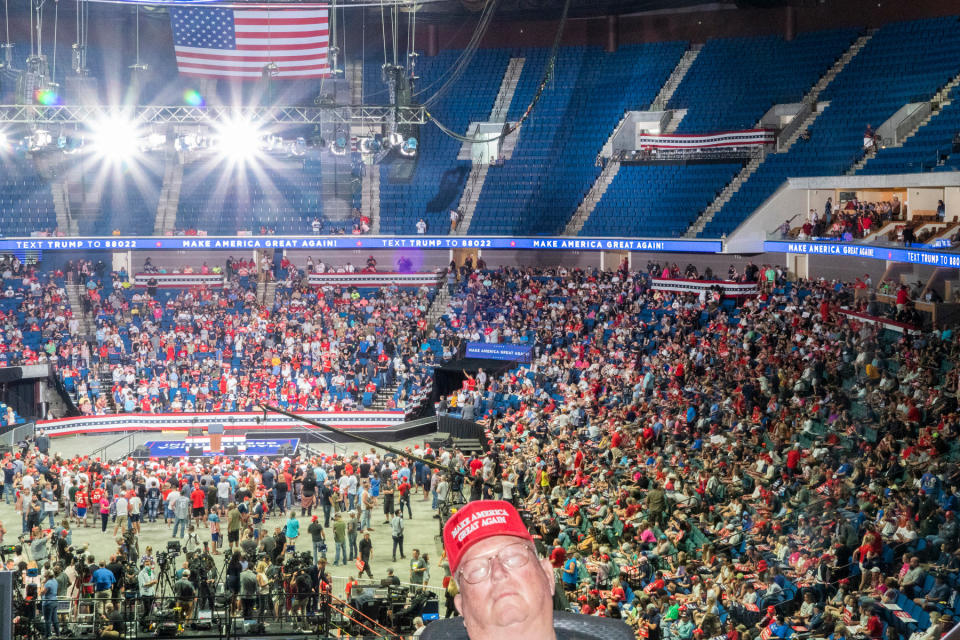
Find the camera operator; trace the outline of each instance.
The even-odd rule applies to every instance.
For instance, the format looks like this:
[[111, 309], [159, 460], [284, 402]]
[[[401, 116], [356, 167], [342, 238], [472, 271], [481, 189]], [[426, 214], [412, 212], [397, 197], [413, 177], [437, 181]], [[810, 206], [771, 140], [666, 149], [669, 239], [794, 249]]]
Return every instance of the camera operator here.
[[[310, 576], [306, 569], [298, 564], [292, 572], [290, 576], [290, 584], [292, 585], [293, 601], [291, 610], [291, 614], [298, 623], [302, 621], [305, 631], [311, 631], [306, 628], [306, 616], [308, 605], [312, 598], [314, 585]], [[284, 569], [286, 572], [286, 565]]]
[[191, 574], [189, 569], [184, 569], [181, 578], [174, 583], [173, 588], [173, 593], [177, 600], [177, 605], [181, 610], [180, 621], [184, 623], [192, 619], [197, 592], [196, 588], [190, 579]]
[[276, 541], [273, 536], [265, 535], [260, 540], [260, 544], [259, 548], [261, 553], [265, 555], [270, 562], [274, 564], [274, 559], [276, 555]]
[[142, 622], [151, 612], [154, 604], [159, 577], [154, 569], [154, 563], [152, 558], [145, 558], [144, 565], [137, 577], [140, 597], [142, 604]]
[[326, 566], [327, 562], [326, 557], [320, 557], [308, 570], [314, 589], [313, 595], [310, 602], [310, 610], [315, 612], [318, 608], [318, 597], [323, 585], [327, 585], [331, 584], [331, 577], [328, 575]]
[[102, 625], [98, 634], [99, 638], [107, 640], [117, 640], [126, 635], [126, 621], [122, 611], [112, 603], [107, 603], [105, 607], [105, 611], [100, 617], [100, 621]]
[[254, 607], [257, 601], [259, 584], [252, 562], [248, 562], [247, 567], [241, 571], [239, 578], [239, 594], [242, 610], [242, 616], [244, 620], [251, 620]]
[[124, 567], [123, 583], [124, 595], [124, 609], [125, 613], [136, 613], [136, 603], [139, 597], [139, 582], [138, 569], [136, 565], [128, 563]]
[[74, 551], [69, 541], [69, 531], [66, 529], [60, 529], [58, 534], [55, 533], [53, 540], [53, 545], [55, 548], [58, 559], [66, 567], [74, 562]]
[[112, 587], [112, 594], [111, 596], [114, 601], [117, 601], [123, 583], [125, 571], [124, 565], [122, 560], [122, 556], [115, 554], [110, 556], [110, 560], [106, 567], [114, 576], [114, 581]]
[[198, 592], [198, 604], [201, 609], [213, 609], [214, 599], [216, 588], [215, 582], [217, 574], [214, 558], [208, 552], [198, 550], [188, 556], [188, 564], [191, 579]]
[[36, 562], [38, 566], [42, 566], [50, 557], [50, 542], [53, 535], [52, 531], [48, 534], [44, 535], [38, 527], [31, 528], [31, 539], [29, 547], [31, 558]]

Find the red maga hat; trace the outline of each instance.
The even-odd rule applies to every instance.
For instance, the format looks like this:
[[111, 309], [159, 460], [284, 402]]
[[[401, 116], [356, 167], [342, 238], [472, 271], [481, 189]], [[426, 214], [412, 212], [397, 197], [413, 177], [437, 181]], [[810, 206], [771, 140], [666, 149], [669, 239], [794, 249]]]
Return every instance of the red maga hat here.
[[531, 541], [532, 538], [515, 507], [511, 503], [500, 500], [480, 500], [470, 502], [449, 518], [443, 529], [443, 540], [449, 563], [451, 572], [455, 572], [464, 553], [476, 543], [490, 537], [501, 535], [511, 536]]

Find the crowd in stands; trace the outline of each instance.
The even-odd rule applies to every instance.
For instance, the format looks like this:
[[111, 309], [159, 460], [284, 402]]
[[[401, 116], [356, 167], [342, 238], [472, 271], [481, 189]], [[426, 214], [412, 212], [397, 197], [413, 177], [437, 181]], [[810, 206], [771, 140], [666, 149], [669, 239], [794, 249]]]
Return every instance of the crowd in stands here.
[[[853, 285], [823, 281], [791, 281], [774, 265], [746, 265], [739, 279], [766, 280], [759, 296], [738, 306], [720, 298], [656, 291], [650, 277], [681, 270], [651, 263], [645, 271], [516, 268], [478, 269], [464, 265], [452, 282], [455, 300], [428, 338], [451, 346], [463, 339], [530, 343], [533, 361], [496, 375], [478, 372], [445, 402], [449, 411], [473, 414], [483, 429], [486, 453], [471, 456], [447, 449], [424, 452], [448, 470], [435, 473], [420, 462], [360, 453], [344, 457], [302, 457], [244, 466], [220, 459], [201, 465], [182, 460], [104, 462], [27, 454], [4, 464], [21, 501], [25, 532], [42, 516], [35, 494], [88, 510], [99, 504], [144, 521], [164, 520], [197, 549], [216, 551], [224, 528], [228, 552], [227, 587], [238, 594], [243, 562], [262, 570], [252, 559], [258, 547], [275, 556], [300, 525], [270, 529], [265, 518], [298, 509], [307, 518], [313, 511], [333, 530], [334, 566], [364, 554], [362, 542], [377, 497], [388, 521], [420, 489], [440, 512], [458, 500], [500, 497], [516, 502], [556, 569], [562, 603], [583, 613], [624, 618], [646, 639], [813, 637], [939, 640], [958, 612], [960, 474], [957, 445], [958, 335], [949, 328], [899, 334], [841, 313], [841, 306], [865, 312], [870, 301]], [[400, 328], [420, 323], [422, 299], [405, 292], [382, 293], [397, 310], [376, 297], [338, 300], [302, 287], [291, 270], [270, 318], [294, 333], [273, 336], [260, 315], [215, 316], [214, 325], [246, 322], [263, 336], [262, 350], [277, 349], [321, 329], [320, 341], [342, 339], [341, 349], [360, 332], [410, 355]], [[344, 321], [365, 308], [375, 319], [372, 325]], [[194, 322], [215, 311], [202, 304], [190, 312]], [[449, 348], [432, 357], [427, 348], [424, 365], [453, 355]], [[313, 345], [285, 354], [306, 361]], [[316, 553], [331, 541], [315, 536]], [[131, 553], [128, 539], [120, 539], [121, 552]], [[249, 385], [237, 397], [256, 393]]]
[[474, 333], [494, 333], [506, 340], [535, 342], [533, 362], [494, 379], [474, 375], [448, 405], [470, 404], [486, 428], [491, 457], [476, 467], [484, 481], [471, 483], [471, 498], [501, 495], [522, 505], [556, 568], [568, 597], [581, 612], [625, 618], [646, 638], [777, 637], [812, 634], [817, 637], [938, 638], [952, 626], [960, 552], [955, 510], [960, 504], [960, 471], [956, 466], [958, 336], [950, 329], [903, 337], [838, 314], [840, 304], [864, 309], [853, 288], [825, 282], [785, 282], [779, 272], [772, 289], [738, 309], [652, 291], [644, 273], [527, 272], [478, 273], [465, 284], [466, 300], [451, 327], [466, 322]]
[[[225, 270], [226, 286], [177, 289], [133, 288], [122, 272], [115, 279], [90, 277], [86, 285], [86, 302], [96, 320], [96, 339], [86, 372], [68, 371], [66, 377], [76, 382], [84, 413], [109, 412], [108, 394], [119, 412], [254, 410], [264, 400], [297, 410], [341, 411], [370, 406], [378, 389], [397, 383], [397, 391], [386, 403], [389, 408], [404, 409], [422, 401], [429, 386], [429, 367], [442, 353], [442, 348], [420, 350], [420, 334], [426, 330], [424, 315], [434, 292], [428, 289], [374, 288], [313, 288], [302, 271], [286, 261], [281, 265], [275, 303], [265, 305], [256, 300], [256, 264], [251, 260], [229, 258]], [[92, 373], [107, 365], [111, 371], [109, 395]], [[204, 264], [199, 273], [219, 271]], [[162, 272], [148, 263], [147, 272]], [[375, 262], [363, 271], [377, 269]]]
[[842, 208], [834, 208], [831, 197], [827, 199], [822, 212], [811, 208], [801, 226], [796, 230], [791, 230], [790, 221], [785, 221], [780, 228], [782, 237], [793, 235], [802, 240], [818, 238], [836, 238], [845, 241], [860, 239], [877, 231], [887, 223], [905, 216], [905, 208], [895, 195], [890, 201], [869, 202], [861, 201], [855, 198], [846, 202]]

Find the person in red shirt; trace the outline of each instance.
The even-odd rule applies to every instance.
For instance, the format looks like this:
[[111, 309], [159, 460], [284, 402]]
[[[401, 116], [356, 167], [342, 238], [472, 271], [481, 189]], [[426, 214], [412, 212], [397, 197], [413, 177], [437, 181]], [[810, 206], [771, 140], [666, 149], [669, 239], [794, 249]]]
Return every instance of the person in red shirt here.
[[470, 467], [470, 476], [476, 476], [477, 472], [481, 469], [483, 465], [483, 461], [476, 457], [470, 462], [469, 468]]
[[88, 526], [86, 518], [89, 502], [88, 493], [85, 485], [81, 485], [75, 496], [75, 502], [77, 510], [77, 520], [78, 524], [82, 522], [84, 527]]
[[866, 625], [866, 630], [868, 637], [872, 640], [878, 640], [882, 637], [883, 631], [883, 625], [878, 615], [878, 608], [873, 607], [869, 618]]
[[90, 494], [90, 500], [93, 505], [98, 505], [105, 494], [103, 489], [101, 489], [98, 483]]
[[399, 502], [399, 508], [401, 512], [405, 504], [408, 511], [409, 518], [412, 518], [412, 513], [410, 501], [410, 495], [411, 485], [405, 476], [397, 488], [400, 497]]
[[725, 633], [726, 640], [740, 640], [740, 632], [736, 629], [735, 622], [732, 618], [728, 618], [727, 624], [726, 635]]
[[198, 527], [203, 526], [205, 515], [205, 506], [206, 494], [204, 490], [200, 488], [200, 484], [195, 482], [193, 490], [190, 495], [192, 510], [192, 514]]
[[796, 474], [801, 457], [800, 444], [795, 444], [788, 453], [787, 456], [786, 467], [789, 475], [792, 477]]

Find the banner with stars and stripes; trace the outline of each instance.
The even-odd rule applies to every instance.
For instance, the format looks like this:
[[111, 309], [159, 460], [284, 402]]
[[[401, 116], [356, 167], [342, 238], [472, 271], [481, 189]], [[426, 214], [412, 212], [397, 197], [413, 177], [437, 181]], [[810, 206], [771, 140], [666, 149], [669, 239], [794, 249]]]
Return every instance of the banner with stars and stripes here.
[[171, 21], [178, 67], [181, 74], [201, 77], [258, 80], [266, 75], [283, 79], [296, 79], [329, 77], [328, 49], [329, 45], [328, 8], [324, 5], [312, 5], [308, 8], [291, 9], [289, 5], [267, 8], [260, 6], [250, 9], [182, 7], [171, 7]]

